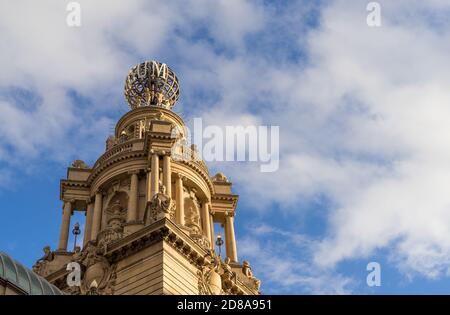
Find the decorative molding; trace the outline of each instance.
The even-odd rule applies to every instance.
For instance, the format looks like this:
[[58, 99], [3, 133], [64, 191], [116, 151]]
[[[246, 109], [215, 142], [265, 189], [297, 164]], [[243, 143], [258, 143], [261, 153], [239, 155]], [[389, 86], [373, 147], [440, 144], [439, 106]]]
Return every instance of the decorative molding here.
[[141, 169], [137, 169], [135, 170], [131, 170], [127, 172], [128, 175], [132, 175], [134, 174], [139, 175], [142, 171]]
[[154, 195], [150, 202], [148, 204], [144, 216], [144, 224], [150, 224], [161, 219], [165, 217], [175, 220], [175, 203], [170, 196], [166, 194], [166, 189], [164, 185], [160, 185], [160, 192]]

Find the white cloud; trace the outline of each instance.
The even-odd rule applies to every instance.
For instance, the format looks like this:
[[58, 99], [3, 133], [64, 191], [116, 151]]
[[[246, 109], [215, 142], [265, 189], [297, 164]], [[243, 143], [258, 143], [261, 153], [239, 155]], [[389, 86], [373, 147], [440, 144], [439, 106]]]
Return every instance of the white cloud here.
[[[450, 82], [448, 56], [449, 47], [448, 32], [430, 27], [427, 15], [421, 15], [422, 9], [433, 10], [433, 4], [397, 2], [382, 2], [383, 28], [373, 29], [364, 24], [365, 16], [364, 6], [350, 5], [349, 1], [335, 1], [322, 12], [322, 27], [310, 34], [308, 41], [310, 65], [302, 71], [294, 65], [281, 75], [273, 68], [273, 73], [282, 79], [275, 92], [283, 106], [277, 106], [285, 149], [279, 174], [248, 176], [248, 172], [235, 174], [250, 192], [258, 196], [258, 200], [277, 201], [283, 206], [291, 207], [298, 199], [325, 192], [336, 206], [329, 216], [327, 233], [315, 249], [314, 260], [319, 266], [332, 266], [348, 258], [366, 257], [379, 248], [387, 247], [402, 271], [419, 273], [433, 278], [445, 274], [448, 269], [450, 249], [450, 199], [448, 189], [450, 182], [449, 144], [450, 94], [447, 86]], [[414, 21], [402, 19], [402, 14], [406, 14]]]
[[[283, 63], [278, 64], [241, 56], [229, 62], [221, 81], [223, 99], [219, 101], [220, 112], [231, 119], [236, 112], [249, 113], [254, 99], [260, 106], [262, 94], [270, 109], [254, 114], [260, 121], [281, 125], [281, 162], [279, 172], [274, 174], [260, 174], [256, 165], [225, 165], [233, 178], [255, 202], [255, 208], [260, 209], [274, 201], [291, 213], [300, 200], [324, 194], [331, 199], [333, 207], [327, 220], [327, 231], [322, 240], [315, 248], [314, 260], [317, 265], [330, 268], [345, 259], [367, 257], [380, 248], [388, 248], [391, 257], [401, 271], [410, 274], [421, 274], [433, 278], [446, 274], [449, 266], [450, 242], [450, 196], [448, 189], [450, 182], [449, 142], [450, 94], [447, 87], [450, 82], [448, 56], [450, 45], [448, 27], [433, 24], [434, 17], [450, 10], [448, 4], [443, 2], [382, 2], [383, 28], [369, 28], [365, 23], [366, 12], [364, 2], [335, 1], [323, 9], [320, 27], [309, 34], [306, 44], [310, 64]], [[235, 93], [237, 78], [243, 82], [239, 91]], [[236, 75], [227, 76], [235, 68], [240, 70]], [[207, 117], [214, 115], [217, 108], [213, 108]], [[246, 88], [250, 81], [252, 89]]]
[[[302, 215], [295, 207], [300, 202], [324, 193], [334, 206], [327, 212], [326, 231], [321, 240], [311, 244], [311, 257], [319, 270], [331, 269], [342, 260], [368, 256], [379, 248], [387, 247], [398, 268], [408, 274], [420, 273], [433, 278], [448, 274], [450, 247], [450, 193], [450, 156], [449, 135], [450, 103], [449, 22], [444, 18], [450, 9], [447, 1], [382, 1], [382, 28], [369, 28], [366, 24], [366, 1], [331, 1], [321, 6], [320, 26], [307, 32], [305, 6], [300, 2], [280, 11], [248, 1], [223, 1], [213, 5], [209, 0], [165, 4], [140, 1], [82, 1], [82, 28], [68, 28], [65, 24], [65, 3], [54, 1], [31, 3], [2, 2], [0, 9], [1, 58], [0, 89], [0, 161], [15, 165], [12, 161], [22, 157], [35, 162], [41, 157], [65, 161], [73, 157], [95, 159], [102, 149], [113, 116], [125, 106], [120, 92], [127, 69], [142, 58], [165, 58], [176, 63], [175, 70], [181, 79], [182, 99], [176, 109], [220, 125], [250, 122], [281, 126], [281, 156], [280, 171], [269, 174], [258, 173], [258, 165], [219, 164], [242, 189], [241, 199], [256, 200], [260, 208], [274, 202], [291, 215]], [[316, 293], [322, 290], [342, 292], [348, 282], [345, 276], [332, 285], [318, 278], [310, 279], [290, 261], [268, 261], [267, 267], [296, 270], [298, 274], [282, 285], [304, 284]], [[13, 99], [5, 97], [11, 87], [21, 87], [39, 96], [42, 100], [31, 109], [23, 108]], [[67, 93], [74, 90], [91, 103], [81, 108]], [[255, 49], [246, 42], [249, 35], [257, 35], [253, 43], [260, 49]], [[245, 240], [239, 246], [247, 249], [254, 245]], [[267, 279], [273, 279], [276, 273], [266, 273]], [[292, 56], [304, 52], [306, 59]]]
[[[66, 2], [48, 0], [37, 3], [27, 2], [2, 2], [0, 25], [1, 34], [0, 49], [2, 50], [0, 84], [4, 98], [0, 107], [1, 143], [15, 152], [16, 157], [37, 157], [45, 151], [48, 155], [58, 155], [58, 161], [66, 160], [82, 147], [84, 151], [99, 151], [109, 130], [107, 126], [114, 121], [102, 119], [100, 123], [94, 122], [99, 115], [117, 116], [116, 111], [126, 112], [122, 94], [123, 81], [129, 68], [143, 58], [152, 58], [165, 52], [169, 55], [174, 48], [180, 51], [184, 49], [173, 43], [179, 36], [177, 32], [189, 33], [195, 23], [202, 23], [210, 28], [211, 35], [219, 37], [225, 44], [231, 41], [239, 45], [246, 33], [258, 28], [261, 23], [262, 9], [252, 9], [253, 5], [244, 1], [224, 1], [219, 4], [220, 11], [210, 2], [191, 2], [163, 4], [155, 1], [129, 1], [126, 5], [121, 1], [80, 1], [82, 27], [67, 27], [66, 22]], [[41, 102], [35, 105], [32, 111], [20, 108], [14, 98], [8, 97], [11, 89], [19, 87], [41, 98]], [[68, 94], [75, 90], [79, 95], [90, 101], [92, 105], [81, 107]], [[231, 23], [230, 14], [238, 17], [241, 13], [247, 16], [241, 23]], [[70, 148], [64, 146], [64, 140], [70, 137], [73, 144]], [[6, 156], [0, 156], [0, 160], [6, 160]], [[78, 129], [74, 138], [71, 133]], [[95, 139], [94, 143], [85, 139]]]
[[[293, 248], [298, 249], [303, 247], [302, 255], [308, 256], [311, 245], [315, 242], [304, 235], [273, 228], [265, 225], [251, 227], [248, 235], [244, 238], [239, 240], [239, 255], [245, 259], [249, 259], [256, 276], [264, 278], [262, 289], [262, 293], [282, 293], [291, 292], [294, 287], [296, 293], [327, 294], [350, 294], [356, 281], [333, 270], [316, 268], [314, 265], [309, 264], [307, 257], [299, 257]], [[280, 236], [285, 240], [281, 243], [270, 239], [277, 236]]]

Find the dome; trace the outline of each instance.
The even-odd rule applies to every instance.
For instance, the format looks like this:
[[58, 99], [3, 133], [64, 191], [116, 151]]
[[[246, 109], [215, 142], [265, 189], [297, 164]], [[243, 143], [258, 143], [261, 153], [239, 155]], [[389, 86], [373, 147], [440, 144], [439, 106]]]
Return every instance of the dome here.
[[146, 61], [133, 67], [129, 72], [126, 78], [124, 91], [125, 97], [131, 108], [132, 109], [145, 106], [157, 106], [171, 109], [175, 104], [179, 97], [179, 83], [175, 74], [165, 63], [161, 63], [157, 61]]
[[29, 295], [60, 295], [64, 294], [63, 292], [43, 278], [13, 259], [4, 252], [0, 252], [0, 280], [8, 282], [22, 290]]

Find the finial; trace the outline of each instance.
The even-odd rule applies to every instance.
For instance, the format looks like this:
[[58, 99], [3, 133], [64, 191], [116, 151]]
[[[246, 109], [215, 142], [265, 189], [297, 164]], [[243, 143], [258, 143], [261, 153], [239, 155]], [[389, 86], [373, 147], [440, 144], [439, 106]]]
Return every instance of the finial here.
[[81, 232], [80, 226], [78, 222], [76, 223], [75, 223], [74, 227], [72, 231], [72, 232], [74, 236], [74, 252], [76, 252], [76, 248], [78, 247], [77, 244], [77, 237]]
[[164, 63], [153, 61], [146, 61], [133, 67], [129, 72], [125, 82], [124, 94], [131, 109], [146, 106], [156, 106], [171, 109], [175, 104], [179, 97], [179, 82], [174, 72]]
[[221, 234], [218, 234], [216, 240], [215, 244], [219, 247], [219, 258], [221, 255], [221, 247], [224, 243], [223, 239], [222, 238]]

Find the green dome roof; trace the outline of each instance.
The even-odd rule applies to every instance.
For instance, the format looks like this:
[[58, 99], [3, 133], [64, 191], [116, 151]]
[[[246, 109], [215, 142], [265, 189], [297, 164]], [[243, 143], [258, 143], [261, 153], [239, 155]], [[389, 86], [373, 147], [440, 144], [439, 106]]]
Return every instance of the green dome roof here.
[[63, 292], [43, 278], [24, 266], [20, 263], [9, 256], [4, 252], [0, 252], [0, 279], [7, 281], [18, 287], [30, 295], [60, 295], [64, 294]]

